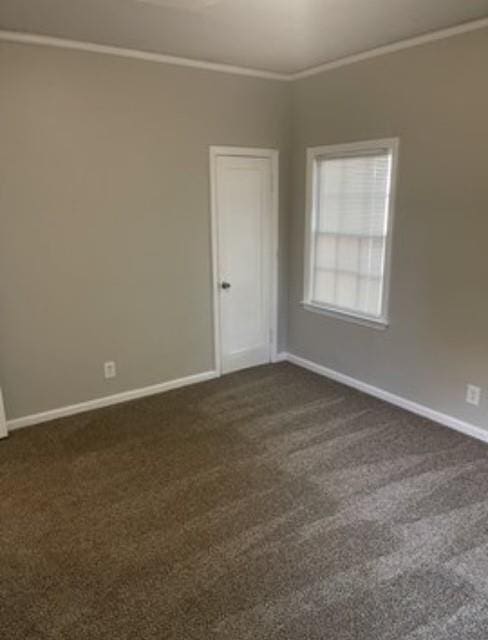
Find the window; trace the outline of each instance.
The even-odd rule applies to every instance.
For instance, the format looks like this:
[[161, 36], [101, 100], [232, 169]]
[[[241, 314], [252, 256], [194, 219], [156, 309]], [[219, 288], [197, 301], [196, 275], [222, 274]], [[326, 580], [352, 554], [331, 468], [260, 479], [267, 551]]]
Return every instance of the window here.
[[320, 147], [308, 149], [307, 183], [308, 191], [304, 304], [306, 308], [376, 324], [387, 325], [387, 297], [393, 194], [398, 142], [395, 138], [354, 144]]

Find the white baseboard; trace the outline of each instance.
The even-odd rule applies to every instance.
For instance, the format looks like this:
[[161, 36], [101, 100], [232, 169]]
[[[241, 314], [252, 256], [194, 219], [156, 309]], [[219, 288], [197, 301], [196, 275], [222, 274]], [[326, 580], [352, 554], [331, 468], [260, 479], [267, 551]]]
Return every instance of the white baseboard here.
[[213, 370], [204, 372], [145, 387], [127, 391], [91, 400], [39, 413], [29, 415], [11, 420], [7, 420], [7, 428], [9, 431], [25, 427], [42, 423], [59, 418], [76, 414], [148, 396], [191, 385], [218, 377], [218, 373]]
[[286, 352], [281, 352], [283, 351], [276, 353], [277, 354], [273, 357], [272, 362], [275, 363], [286, 361], [288, 360], [288, 355], [290, 355]]
[[467, 435], [488, 443], [488, 431], [482, 428], [438, 411], [426, 406], [407, 399], [344, 374], [293, 354], [287, 353], [284, 358], [289, 362], [346, 385], [378, 398], [445, 426]]
[[[310, 360], [285, 352], [280, 352], [276, 355], [275, 362], [286, 361], [294, 364], [383, 400], [462, 433], [488, 443], [488, 431], [482, 428], [408, 399], [316, 363]], [[6, 421], [6, 426], [9, 431], [41, 423], [59, 418], [156, 394], [194, 384], [215, 378], [219, 375], [215, 370], [205, 372], [137, 389], [119, 393], [72, 405], [67, 406]], [[2, 437], [2, 404], [0, 395], [0, 437]]]

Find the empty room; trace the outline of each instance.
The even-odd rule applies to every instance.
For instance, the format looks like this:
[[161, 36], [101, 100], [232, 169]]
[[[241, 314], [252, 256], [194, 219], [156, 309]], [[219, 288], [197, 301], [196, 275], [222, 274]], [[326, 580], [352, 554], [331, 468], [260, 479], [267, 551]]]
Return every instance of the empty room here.
[[488, 0], [0, 0], [0, 640], [487, 640], [488, 624]]

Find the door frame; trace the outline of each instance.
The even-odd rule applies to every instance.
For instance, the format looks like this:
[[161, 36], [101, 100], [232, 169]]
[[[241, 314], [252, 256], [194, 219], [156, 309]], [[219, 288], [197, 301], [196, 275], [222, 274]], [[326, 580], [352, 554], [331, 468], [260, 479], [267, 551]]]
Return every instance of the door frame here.
[[279, 221], [279, 151], [274, 149], [226, 146], [210, 146], [209, 150], [210, 182], [211, 241], [212, 269], [213, 323], [214, 357], [215, 370], [218, 375], [222, 375], [221, 333], [220, 328], [220, 297], [218, 283], [218, 223], [217, 200], [217, 160], [219, 156], [231, 156], [253, 158], [265, 158], [270, 160], [271, 166], [271, 206], [270, 277], [270, 334], [269, 338], [271, 362], [277, 362], [278, 300]]
[[6, 418], [4, 406], [2, 393], [2, 389], [0, 387], [0, 439], [3, 438], [7, 437], [8, 433], [7, 423]]

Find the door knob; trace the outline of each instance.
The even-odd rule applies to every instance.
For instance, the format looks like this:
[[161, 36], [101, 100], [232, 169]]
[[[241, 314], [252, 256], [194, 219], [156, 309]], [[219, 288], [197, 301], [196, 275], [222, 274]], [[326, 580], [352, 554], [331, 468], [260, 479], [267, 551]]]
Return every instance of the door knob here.
[[231, 284], [229, 282], [223, 281], [221, 284], [221, 288], [224, 289], [229, 289], [231, 288]]

